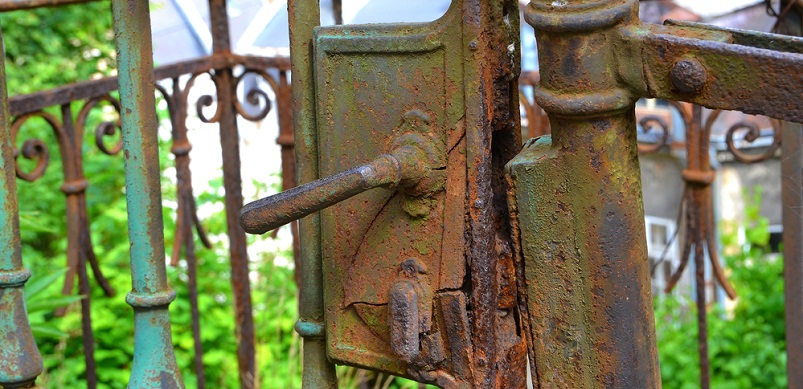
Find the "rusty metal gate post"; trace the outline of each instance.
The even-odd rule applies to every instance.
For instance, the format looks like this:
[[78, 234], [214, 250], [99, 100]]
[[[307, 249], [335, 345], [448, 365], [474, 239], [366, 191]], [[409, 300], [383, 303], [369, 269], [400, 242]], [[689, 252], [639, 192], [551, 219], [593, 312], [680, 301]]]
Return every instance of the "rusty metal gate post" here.
[[726, 29], [695, 23], [667, 21], [666, 25], [642, 24], [638, 19], [638, 2], [633, 0], [599, 1], [531, 0], [524, 18], [536, 29], [542, 81], [535, 95], [537, 103], [549, 114], [553, 135], [530, 142], [509, 167], [512, 190], [511, 210], [520, 230], [520, 260], [527, 283], [525, 327], [529, 324], [531, 355], [534, 360], [536, 382], [542, 386], [595, 387], [660, 387], [650, 292], [638, 165], [634, 104], [639, 97], [655, 97], [693, 103], [716, 109], [740, 110], [799, 122], [803, 121], [803, 109], [798, 98], [803, 94], [803, 40], [764, 33]]
[[[8, 114], [8, 103], [6, 83], [5, 58], [0, 55], [0, 170], [0, 246], [0, 338], [2, 342], [0, 349], [0, 387], [13, 388], [33, 386], [37, 377], [43, 370], [43, 361], [32, 334], [27, 314], [23, 287], [32, 274], [24, 268], [22, 261], [15, 170], [15, 162], [11, 131]], [[0, 48], [2, 48], [2, 33], [0, 33]]]
[[129, 231], [132, 281], [132, 290], [126, 297], [127, 303], [133, 307], [135, 324], [134, 345], [134, 356], [129, 388], [184, 388], [174, 354], [168, 306], [177, 295], [167, 284], [166, 276], [158, 144], [156, 129], [157, 121], [155, 106], [153, 65], [149, 5], [146, 0], [113, 0], [112, 5], [114, 29], [117, 51], [122, 123], [122, 136], [125, 161], [126, 195]]
[[[803, 389], [803, 125], [799, 123], [783, 122], [782, 127], [782, 183], [784, 262], [784, 297], [787, 351], [787, 369], [789, 389]], [[803, 8], [796, 9], [792, 6], [793, 0], [781, 1], [782, 9], [791, 10], [778, 22], [785, 23], [789, 34], [803, 36]]]
[[[513, 157], [519, 144], [514, 84], [518, 71], [515, 34], [519, 27], [509, 16], [516, 2], [469, 0], [454, 3], [443, 17], [430, 23], [320, 27], [317, 0], [289, 2], [298, 166], [301, 186], [244, 206], [240, 221], [247, 232], [261, 234], [303, 216], [300, 230], [303, 238], [301, 316], [296, 328], [305, 339], [305, 387], [334, 387], [333, 361], [398, 374], [450, 388], [519, 386], [524, 370], [523, 340], [527, 339], [534, 383], [539, 387], [660, 387], [645, 237], [634, 107], [639, 97], [659, 97], [803, 122], [803, 110], [797, 97], [803, 94], [803, 40], [673, 21], [664, 26], [643, 24], [638, 19], [638, 1], [542, 0], [532, 1], [524, 14], [537, 33], [542, 74], [535, 100], [549, 114], [554, 136], [529, 141], [524, 150], [507, 165], [507, 186], [502, 166]], [[749, 72], [759, 63], [763, 72]]]
[[639, 96], [620, 79], [634, 76], [617, 68], [616, 57], [631, 54], [617, 45], [615, 26], [637, 17], [634, 2], [600, 2], [596, 1], [558, 2], [533, 1], [525, 12], [525, 19], [535, 28], [538, 41], [541, 82], [536, 92], [536, 101], [549, 114], [553, 136], [532, 141], [509, 165], [513, 198], [510, 202], [519, 228], [525, 278], [529, 281], [526, 296], [529, 313], [530, 341], [539, 387], [572, 387], [657, 388], [660, 384], [645, 234], [634, 107]]
[[[231, 267], [231, 282], [234, 297], [238, 363], [240, 387], [245, 389], [254, 388], [256, 371], [254, 328], [250, 281], [248, 276], [249, 268], [245, 233], [238, 223], [239, 214], [243, 204], [241, 180], [241, 165], [239, 145], [239, 133], [237, 125], [237, 114], [234, 104], [236, 98], [236, 84], [231, 67], [216, 68], [214, 78], [217, 89], [218, 107], [215, 115], [218, 119], [222, 152], [227, 232], [229, 240], [229, 248]], [[212, 27], [213, 51], [217, 54], [231, 54], [228, 13], [225, 0], [209, 0], [210, 22]]]
[[[320, 6], [318, 0], [289, 0], [288, 5], [288, 16], [289, 20], [293, 106], [293, 124], [296, 148], [297, 182], [302, 184], [318, 179], [318, 167], [315, 112], [315, 97], [313, 63], [313, 28], [320, 24]], [[324, 322], [323, 278], [319, 239], [320, 235], [320, 218], [318, 213], [298, 221], [299, 237], [303, 237], [310, 242], [300, 246], [300, 270], [301, 275], [300, 292], [300, 317], [295, 326], [296, 331], [303, 337], [303, 358], [304, 364], [302, 382], [303, 388], [337, 388], [337, 380], [333, 364], [327, 359]]]

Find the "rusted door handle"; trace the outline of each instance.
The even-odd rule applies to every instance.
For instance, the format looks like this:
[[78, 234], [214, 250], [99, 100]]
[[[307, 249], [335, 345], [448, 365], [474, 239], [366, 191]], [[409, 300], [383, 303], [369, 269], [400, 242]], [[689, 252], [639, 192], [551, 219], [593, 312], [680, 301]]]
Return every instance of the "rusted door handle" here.
[[380, 187], [392, 187], [399, 184], [402, 178], [401, 163], [396, 157], [390, 154], [384, 154], [369, 163], [353, 169], [308, 183], [272, 196], [267, 197], [245, 205], [241, 213], [240, 222], [245, 231], [252, 234], [262, 234], [288, 223], [335, 204], [370, 189]]
[[263, 234], [271, 230], [347, 199], [372, 188], [383, 187], [393, 188], [399, 186], [405, 188], [414, 196], [425, 195], [442, 187], [442, 180], [433, 177], [441, 174], [431, 174], [435, 170], [441, 170], [445, 164], [445, 150], [437, 139], [414, 132], [408, 132], [399, 137], [393, 142], [395, 146], [390, 153], [381, 155], [374, 160], [362, 166], [308, 183], [281, 193], [258, 200], [243, 206], [240, 217], [240, 224], [247, 233], [256, 234]]

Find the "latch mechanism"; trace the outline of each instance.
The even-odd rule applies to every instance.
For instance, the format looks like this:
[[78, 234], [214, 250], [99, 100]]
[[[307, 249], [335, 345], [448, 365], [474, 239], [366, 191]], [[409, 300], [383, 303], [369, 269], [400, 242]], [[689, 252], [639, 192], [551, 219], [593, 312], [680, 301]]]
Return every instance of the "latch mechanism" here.
[[442, 190], [445, 178], [444, 171], [446, 157], [445, 144], [429, 129], [429, 118], [420, 111], [411, 111], [405, 114], [400, 126], [394, 132], [400, 133], [391, 144], [391, 151], [364, 165], [290, 189], [286, 191], [245, 205], [241, 213], [241, 225], [247, 233], [261, 234], [345, 200], [370, 189], [381, 187], [390, 188], [400, 187], [404, 191], [406, 198], [402, 205], [404, 210], [413, 217], [423, 216], [429, 213], [428, 196]]

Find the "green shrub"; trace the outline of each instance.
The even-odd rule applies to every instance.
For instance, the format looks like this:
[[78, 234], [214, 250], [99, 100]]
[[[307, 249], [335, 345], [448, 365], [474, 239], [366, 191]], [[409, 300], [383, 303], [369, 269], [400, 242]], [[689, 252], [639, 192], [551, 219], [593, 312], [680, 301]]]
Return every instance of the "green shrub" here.
[[[760, 190], [756, 190], [746, 209], [744, 231], [745, 243], [739, 244], [739, 229], [734, 226], [724, 226], [722, 238], [729, 277], [739, 295], [735, 308], [727, 313], [718, 305], [708, 311], [708, 330], [712, 388], [783, 388], [787, 386], [783, 291], [783, 259], [777, 255], [767, 255], [769, 247], [768, 221], [759, 215]], [[655, 311], [662, 380], [665, 388], [698, 388], [700, 378], [695, 305], [691, 298], [660, 296], [655, 299]]]

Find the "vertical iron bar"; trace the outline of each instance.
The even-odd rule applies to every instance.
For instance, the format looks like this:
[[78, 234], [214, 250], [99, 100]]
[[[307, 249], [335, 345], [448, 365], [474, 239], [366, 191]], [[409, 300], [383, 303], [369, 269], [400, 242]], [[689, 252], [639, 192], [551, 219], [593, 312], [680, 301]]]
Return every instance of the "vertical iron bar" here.
[[[313, 28], [320, 24], [320, 5], [318, 0], [289, 0], [288, 6], [290, 38], [292, 87], [294, 108], [293, 117], [293, 126], [295, 133], [297, 170], [299, 185], [318, 179], [317, 139], [313, 66]], [[318, 213], [299, 220], [299, 236], [305, 240], [300, 249], [302, 279], [300, 301], [300, 318], [296, 325], [297, 332], [304, 338], [303, 347], [303, 369], [302, 386], [307, 389], [328, 388], [336, 388], [337, 382], [334, 366], [327, 360], [324, 325], [323, 279], [320, 246], [320, 219]]]
[[192, 214], [188, 212], [184, 216], [185, 222], [187, 226], [183, 232], [185, 241], [185, 254], [187, 259], [188, 275], [188, 288], [190, 296], [191, 322], [194, 344], [194, 367], [197, 378], [196, 388], [200, 389], [205, 389], [205, 378], [202, 358], [203, 352], [200, 324], [198, 298], [197, 273], [197, 258], [195, 252], [194, 239], [192, 225]]
[[[698, 326], [698, 345], [701, 389], [706, 389], [710, 388], [710, 374], [708, 348], [707, 327], [706, 293], [705, 270], [705, 258], [702, 233], [698, 230], [694, 237], [695, 243], [695, 250], [694, 254], [695, 268], [696, 299]], [[694, 222], [699, 223], [699, 219]], [[695, 227], [699, 229], [699, 225]]]
[[[803, 125], [799, 123], [784, 122], [781, 127], [782, 135], [782, 182], [783, 234], [785, 313], [788, 385], [790, 389], [803, 389]], [[783, 20], [789, 32], [798, 36], [803, 35], [803, 13], [793, 6]], [[792, 0], [782, 2], [782, 9]]]
[[[82, 133], [77, 133], [72, 116], [71, 105], [67, 103], [61, 106], [63, 140], [59, 140], [61, 147], [65, 183], [61, 189], [65, 193], [66, 199], [68, 246], [68, 264], [75, 267], [78, 276], [79, 294], [83, 295], [81, 302], [81, 308], [82, 338], [86, 368], [87, 389], [94, 389], [97, 385], [96, 365], [94, 355], [94, 337], [91, 318], [91, 302], [90, 289], [87, 268], [87, 249], [82, 241], [88, 232], [84, 231], [86, 212], [82, 212], [82, 197], [87, 186], [81, 167]], [[68, 294], [72, 292], [72, 282], [68, 291], [66, 283], [64, 289]]]
[[[704, 227], [703, 205], [705, 201], [705, 187], [684, 177], [689, 198], [687, 203], [689, 217], [688, 222], [689, 233], [687, 237], [694, 242], [695, 283], [698, 326], [698, 346], [701, 389], [708, 389], [710, 385], [710, 375], [708, 349], [705, 268], [705, 256], [704, 245], [706, 241]], [[698, 172], [707, 170], [709, 164], [708, 157], [708, 149], [709, 141], [704, 138], [708, 135], [702, 130], [702, 107], [698, 105], [692, 105], [692, 113], [691, 126], [687, 130], [687, 152], [688, 164], [687, 171]]]
[[342, 0], [332, 0], [332, 4], [333, 10], [334, 21], [336, 25], [342, 25], [343, 23], [342, 10]]
[[785, 309], [788, 384], [790, 389], [798, 389], [803, 388], [803, 125], [798, 123], [784, 122], [782, 137], [782, 183], [784, 263]]
[[196, 385], [198, 389], [205, 389], [205, 379], [202, 359], [203, 351], [198, 304], [197, 275], [197, 262], [193, 230], [195, 222], [195, 212], [189, 154], [192, 148], [188, 138], [186, 123], [187, 115], [187, 91], [181, 89], [178, 78], [172, 78], [172, 94], [162, 93], [173, 104], [168, 104], [172, 126], [172, 144], [171, 151], [175, 156], [178, 207], [177, 212], [176, 235], [171, 260], [173, 264], [178, 264], [182, 246], [184, 246], [187, 263], [188, 289], [188, 297], [191, 313], [191, 324], [194, 343], [194, 368], [197, 379]]
[[[221, 113], [219, 122], [223, 164], [223, 174], [225, 194], [225, 203], [231, 267], [231, 277], [235, 306], [236, 333], [238, 340], [238, 359], [240, 383], [241, 388], [253, 388], [255, 384], [255, 343], [250, 282], [248, 276], [248, 261], [245, 232], [240, 226], [239, 217], [243, 202], [241, 186], [241, 164], [239, 146], [239, 135], [237, 125], [237, 115], [234, 105], [236, 97], [236, 82], [231, 68], [215, 69], [215, 76], [218, 80], [218, 106]], [[209, 0], [211, 30], [213, 35], [213, 53], [231, 53], [228, 19], [225, 0]]]
[[83, 297], [81, 300], [81, 315], [82, 339], [84, 352], [85, 366], [85, 373], [88, 389], [93, 389], [97, 387], [97, 381], [96, 362], [94, 356], [94, 335], [92, 327], [91, 312], [91, 294], [88, 276], [86, 256], [82, 255], [79, 260], [77, 271], [79, 283], [79, 292]]
[[[292, 92], [292, 87], [288, 79], [288, 72], [284, 70], [279, 72], [278, 88], [276, 91], [276, 104], [278, 111], [279, 135], [276, 141], [281, 147], [282, 190], [288, 190], [297, 186], [295, 154], [295, 143], [293, 131]], [[300, 267], [300, 243], [298, 237], [298, 221], [290, 223], [293, 240], [293, 253], [295, 269], [294, 275], [296, 283], [300, 293], [301, 280]]]
[[515, 193], [525, 271], [535, 366], [536, 387], [658, 388], [660, 383], [647, 251], [636, 134], [635, 103], [639, 96], [623, 80], [633, 76], [630, 69], [618, 68], [622, 49], [617, 40], [618, 29], [636, 19], [638, 2], [634, 0], [607, 2], [592, 0], [553, 2], [549, 0], [533, 0], [524, 12], [526, 20], [535, 28], [542, 80], [535, 93], [537, 102], [549, 114], [553, 135], [531, 143], [509, 165]]
[[122, 136], [125, 166], [126, 190], [132, 277], [132, 290], [126, 298], [127, 303], [133, 307], [135, 324], [133, 365], [129, 388], [184, 388], [176, 362], [173, 348], [168, 306], [175, 298], [175, 292], [169, 288], [166, 277], [158, 145], [156, 126], [157, 120], [155, 105], [151, 32], [148, 0], [112, 0], [113, 22], [117, 52], [122, 124]]
[[[0, 349], [0, 385], [9, 388], [33, 386], [36, 378], [43, 370], [43, 361], [32, 334], [27, 315], [23, 287], [32, 274], [22, 265], [18, 207], [16, 191], [15, 162], [8, 113], [8, 102], [4, 56], [0, 56], [0, 132], [0, 167], [3, 171], [0, 175], [0, 338], [2, 342]], [[2, 48], [2, 32], [0, 32], [0, 48]]]

